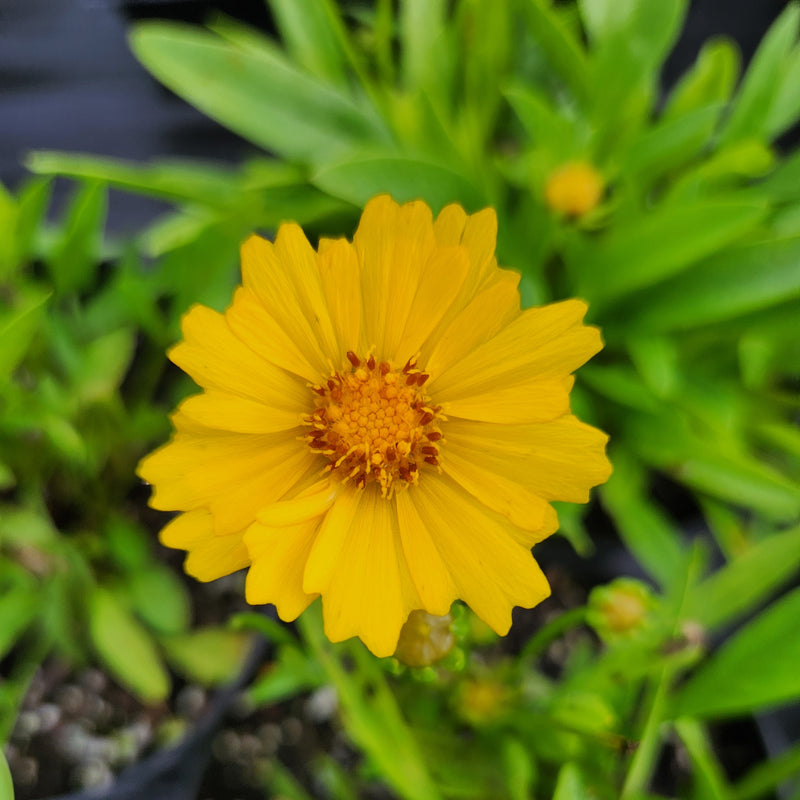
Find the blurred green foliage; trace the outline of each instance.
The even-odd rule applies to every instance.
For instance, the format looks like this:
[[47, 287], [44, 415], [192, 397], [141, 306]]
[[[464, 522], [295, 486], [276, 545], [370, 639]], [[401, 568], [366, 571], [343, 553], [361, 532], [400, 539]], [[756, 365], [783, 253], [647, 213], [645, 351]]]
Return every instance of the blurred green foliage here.
[[[581, 416], [610, 432], [614, 476], [598, 493], [622, 540], [654, 585], [651, 620], [640, 633], [599, 642], [589, 634], [583, 607], [554, 618], [513, 658], [468, 635], [459, 660], [418, 674], [373, 662], [357, 643], [334, 647], [320, 637], [313, 611], [302, 621], [300, 640], [260, 618], [240, 622], [266, 631], [280, 647], [276, 663], [252, 689], [253, 700], [267, 704], [332, 683], [349, 735], [366, 757], [360, 776], [345, 775], [331, 758], [316, 766], [332, 797], [357, 797], [362, 780], [380, 779], [402, 798], [646, 798], [662, 746], [670, 736], [692, 766], [680, 796], [700, 800], [757, 800], [800, 772], [798, 746], [732, 784], [714, 752], [706, 725], [717, 719], [760, 711], [800, 698], [797, 589], [774, 599], [800, 566], [800, 336], [800, 152], [783, 153], [775, 142], [800, 119], [800, 4], [788, 3], [743, 73], [736, 45], [712, 39], [666, 97], [658, 77], [685, 19], [686, 0], [501, 0], [382, 0], [344, 12], [330, 0], [268, 0], [280, 33], [279, 42], [224, 17], [203, 28], [172, 23], [139, 23], [130, 34], [133, 52], [160, 82], [264, 151], [238, 168], [164, 160], [141, 166], [87, 155], [35, 152], [26, 161], [35, 177], [14, 196], [0, 192], [0, 657], [15, 647], [14, 672], [0, 687], [0, 740], [5, 737], [31, 671], [52, 648], [79, 663], [91, 648], [120, 681], [146, 701], [163, 700], [170, 688], [165, 663], [201, 681], [216, 681], [227, 669], [202, 663], [204, 652], [235, 662], [236, 645], [213, 643], [220, 632], [191, 632], [186, 589], [155, 557], [133, 482], [133, 464], [149, 445], [166, 437], [166, 411], [188, 390], [185, 380], [164, 370], [163, 349], [178, 336], [178, 318], [193, 301], [223, 308], [237, 277], [238, 245], [248, 233], [295, 219], [312, 235], [350, 233], [365, 201], [383, 191], [402, 201], [423, 197], [435, 210], [457, 201], [470, 212], [492, 204], [499, 217], [498, 260], [521, 271], [526, 305], [577, 295], [590, 301], [590, 320], [602, 327], [607, 347], [578, 377], [573, 404]], [[167, 200], [174, 208], [128, 242], [107, 242], [101, 234], [109, 187]], [[592, 165], [607, 187], [599, 205], [582, 215], [564, 215], [548, 207], [545, 189], [554, 172], [572, 161]], [[685, 486], [714, 539], [692, 545], [669, 509], [652, 498], [654, 475]], [[52, 175], [75, 178], [77, 192], [57, 225], [43, 224]], [[592, 551], [581, 509], [562, 507], [562, 531], [582, 555]], [[464, 711], [465, 696], [492, 697], [492, 685], [505, 687], [508, 697], [485, 717]], [[541, 656], [568, 640], [560, 679], [544, 674]], [[308, 795], [286, 772], [276, 767], [272, 788], [289, 798]], [[709, 658], [706, 641], [730, 634]], [[710, 542], [723, 565], [711, 570]]]

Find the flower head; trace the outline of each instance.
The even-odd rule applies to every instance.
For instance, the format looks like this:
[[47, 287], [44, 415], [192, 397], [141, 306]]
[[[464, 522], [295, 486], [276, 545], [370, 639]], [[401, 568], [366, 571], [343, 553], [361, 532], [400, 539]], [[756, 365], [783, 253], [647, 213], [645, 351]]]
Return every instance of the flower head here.
[[281, 225], [273, 244], [254, 235], [242, 247], [243, 283], [224, 315], [196, 305], [183, 318], [183, 340], [168, 353], [204, 390], [181, 403], [173, 418], [173, 440], [143, 460], [139, 474], [153, 485], [152, 507], [183, 511], [160, 533], [163, 544], [187, 550], [186, 571], [204, 581], [247, 567], [246, 597], [250, 603], [274, 603], [284, 621], [294, 619], [321, 594], [326, 635], [335, 641], [358, 635], [376, 655], [392, 655], [402, 626], [413, 609], [446, 616], [454, 599], [462, 598], [498, 633], [508, 632], [513, 606], [533, 607], [550, 593], [529, 548], [558, 528], [550, 500], [587, 502], [589, 488], [605, 480], [610, 472], [603, 433], [578, 421], [569, 411], [570, 374], [602, 347], [598, 330], [580, 323], [587, 307], [576, 299], [521, 312], [517, 273], [498, 268], [495, 258], [496, 216], [490, 209], [471, 216], [452, 204], [435, 219], [422, 201], [402, 206], [383, 195], [368, 203], [353, 241], [322, 239], [316, 252], [296, 224]]

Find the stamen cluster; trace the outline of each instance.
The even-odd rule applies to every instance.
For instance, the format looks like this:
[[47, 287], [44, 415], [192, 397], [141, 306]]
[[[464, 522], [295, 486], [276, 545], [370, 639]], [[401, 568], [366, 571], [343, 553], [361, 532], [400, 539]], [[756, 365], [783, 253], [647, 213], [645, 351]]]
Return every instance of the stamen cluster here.
[[333, 373], [324, 385], [313, 386], [316, 408], [304, 421], [312, 428], [305, 438], [312, 450], [326, 456], [330, 462], [325, 470], [340, 473], [343, 483], [352, 480], [361, 489], [370, 481], [379, 481], [383, 497], [390, 497], [399, 485], [416, 484], [423, 464], [438, 467], [438, 444], [443, 436], [436, 423], [442, 420], [441, 407], [431, 405], [422, 388], [430, 376], [417, 367], [416, 357], [409, 360], [401, 370], [393, 369], [387, 361], [378, 362], [371, 354], [365, 360], [348, 350], [349, 367]]

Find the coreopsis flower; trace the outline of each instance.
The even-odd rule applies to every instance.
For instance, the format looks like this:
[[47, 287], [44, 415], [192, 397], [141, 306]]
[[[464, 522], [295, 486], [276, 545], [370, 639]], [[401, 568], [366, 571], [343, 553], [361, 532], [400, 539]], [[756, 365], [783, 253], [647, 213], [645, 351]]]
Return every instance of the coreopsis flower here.
[[605, 188], [603, 178], [594, 166], [582, 161], [573, 161], [562, 165], [551, 173], [547, 179], [545, 187], [545, 198], [548, 206], [559, 213], [575, 217], [582, 216], [595, 208], [601, 200]]
[[569, 413], [571, 373], [602, 347], [599, 330], [581, 324], [587, 306], [577, 299], [521, 311], [517, 273], [498, 268], [495, 258], [496, 216], [490, 208], [472, 216], [452, 204], [435, 219], [422, 201], [401, 206], [383, 195], [368, 203], [353, 241], [322, 239], [316, 252], [296, 224], [282, 224], [273, 244], [254, 235], [242, 247], [243, 282], [224, 315], [197, 305], [183, 317], [183, 339], [168, 355], [204, 389], [177, 407], [173, 440], [143, 460], [139, 474], [153, 486], [152, 507], [183, 511], [160, 534], [164, 545], [187, 550], [186, 571], [207, 581], [249, 566], [245, 593], [250, 604], [274, 603], [282, 619], [293, 620], [320, 594], [326, 635], [334, 642], [358, 635], [377, 656], [392, 655], [402, 626], [412, 609], [443, 616], [460, 597], [498, 633], [508, 632], [513, 606], [532, 607], [549, 595], [549, 586], [529, 549], [559, 526], [550, 501], [587, 502], [589, 488], [607, 479], [611, 468], [604, 454], [606, 436]]

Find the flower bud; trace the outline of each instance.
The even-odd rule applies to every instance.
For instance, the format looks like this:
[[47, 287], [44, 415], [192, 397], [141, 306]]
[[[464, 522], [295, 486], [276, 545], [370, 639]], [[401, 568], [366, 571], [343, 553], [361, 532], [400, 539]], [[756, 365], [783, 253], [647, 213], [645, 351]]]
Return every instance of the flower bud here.
[[655, 604], [654, 598], [649, 588], [641, 582], [630, 578], [619, 578], [607, 585], [595, 588], [591, 593], [588, 606], [587, 621], [602, 639], [609, 641], [630, 636], [644, 629]]
[[545, 184], [545, 198], [548, 206], [553, 210], [562, 214], [575, 217], [582, 216], [595, 208], [601, 200], [604, 190], [604, 181], [598, 171], [588, 162], [574, 161], [562, 165], [550, 174]]
[[444, 658], [451, 650], [455, 641], [451, 626], [452, 618], [450, 614], [439, 616], [432, 615], [422, 610], [414, 610], [409, 616], [401, 630], [395, 656], [400, 662], [410, 667], [427, 667]]

